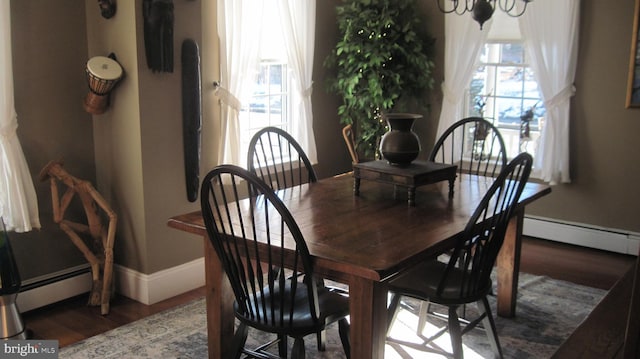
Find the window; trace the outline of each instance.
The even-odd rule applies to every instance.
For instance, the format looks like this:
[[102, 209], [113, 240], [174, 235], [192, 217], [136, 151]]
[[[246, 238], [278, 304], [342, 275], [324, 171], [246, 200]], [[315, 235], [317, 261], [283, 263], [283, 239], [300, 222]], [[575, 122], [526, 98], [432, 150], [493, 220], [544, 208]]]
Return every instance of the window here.
[[[531, 67], [530, 57], [525, 48], [519, 27], [517, 18], [510, 17], [502, 11], [496, 11], [493, 16], [493, 23], [488, 34], [486, 42], [481, 50], [477, 69], [474, 73], [469, 87], [466, 105], [466, 113], [470, 116], [481, 116], [491, 121], [499, 128], [507, 147], [507, 155], [509, 159], [514, 157], [519, 153], [525, 151], [535, 156], [536, 146], [544, 121], [545, 109], [540, 92]], [[528, 110], [532, 116], [528, 118]], [[526, 122], [522, 120], [525, 115]]]
[[535, 142], [539, 136], [545, 112], [543, 102], [531, 69], [522, 43], [518, 41], [510, 42], [490, 42], [486, 43], [481, 53], [479, 65], [471, 81], [468, 93], [467, 111], [468, 116], [477, 116], [484, 117], [498, 126], [507, 146], [507, 156], [511, 158], [524, 151], [534, 154], [535, 150]]
[[267, 0], [217, 0], [219, 20], [217, 29], [220, 42], [221, 67], [220, 72], [220, 91], [216, 92], [222, 105], [221, 126], [223, 137], [218, 162], [245, 165], [248, 142], [257, 129], [269, 125], [276, 126], [288, 132], [296, 139], [314, 165], [318, 162], [313, 127], [313, 116], [311, 100], [313, 82], [312, 76], [315, 41], [316, 2], [292, 0], [283, 1]]
[[247, 153], [250, 140], [257, 131], [268, 126], [280, 127], [289, 133], [289, 118], [291, 112], [289, 106], [289, 90], [290, 86], [287, 68], [287, 64], [277, 60], [262, 59], [260, 63], [260, 70], [256, 80], [253, 85], [251, 97], [243, 102], [243, 107], [240, 116], [241, 153]]
[[287, 63], [287, 55], [278, 12], [276, 5], [272, 6], [265, 6], [265, 13], [261, 34], [259, 57], [259, 68], [251, 88], [251, 96], [243, 101], [243, 107], [240, 114], [240, 126], [241, 146], [240, 153], [247, 153], [250, 140], [257, 131], [268, 126], [274, 126], [291, 133], [290, 121], [291, 115], [290, 101], [291, 77]]

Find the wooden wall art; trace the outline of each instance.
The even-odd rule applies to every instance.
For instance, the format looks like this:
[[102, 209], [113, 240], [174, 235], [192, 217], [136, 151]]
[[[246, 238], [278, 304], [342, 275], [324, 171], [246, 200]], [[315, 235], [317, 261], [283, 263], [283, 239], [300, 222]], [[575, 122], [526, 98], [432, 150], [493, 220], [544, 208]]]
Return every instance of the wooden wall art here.
[[116, 0], [98, 0], [98, 4], [101, 12], [101, 14], [105, 19], [109, 19], [113, 17], [115, 15], [116, 11]]
[[626, 103], [626, 108], [636, 108], [640, 107], [640, 47], [638, 43], [640, 40], [639, 32], [640, 0], [636, 0], [634, 11], [634, 15], [632, 39], [630, 57], [627, 94]]
[[144, 36], [146, 58], [148, 67], [154, 72], [173, 72], [173, 36], [174, 14], [174, 5], [172, 0], [143, 0]]
[[200, 62], [199, 49], [197, 44], [194, 40], [188, 39], [182, 43], [181, 55], [182, 65], [182, 105], [183, 127], [183, 141], [185, 173], [187, 197], [190, 202], [194, 202], [198, 199], [199, 185], [199, 171], [201, 131], [201, 93]]

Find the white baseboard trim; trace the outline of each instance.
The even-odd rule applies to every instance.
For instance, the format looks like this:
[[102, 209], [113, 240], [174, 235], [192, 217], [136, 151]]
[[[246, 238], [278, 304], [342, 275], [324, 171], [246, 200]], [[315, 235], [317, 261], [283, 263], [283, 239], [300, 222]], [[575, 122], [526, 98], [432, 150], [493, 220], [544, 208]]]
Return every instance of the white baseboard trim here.
[[17, 298], [16, 304], [19, 310], [23, 312], [38, 308], [91, 291], [91, 284], [92, 280], [91, 273], [84, 273], [79, 275], [55, 282], [26, 291], [20, 292]]
[[146, 275], [122, 266], [114, 265], [114, 276], [116, 280], [116, 291], [125, 296], [147, 305], [152, 304], [200, 287], [205, 285], [204, 258], [200, 258], [190, 262], [148, 275]]
[[[114, 265], [114, 277], [116, 281], [116, 292], [147, 305], [152, 304], [200, 287], [205, 285], [204, 258], [200, 258], [187, 263], [148, 275], [118, 265]], [[19, 293], [16, 303], [20, 311], [24, 312], [38, 308], [85, 293], [90, 292], [92, 283], [91, 272], [78, 275], [25, 291]]]
[[561, 221], [542, 217], [525, 216], [523, 230], [524, 235], [592, 248], [625, 254], [637, 255], [640, 247], [640, 233], [627, 231], [584, 224]]

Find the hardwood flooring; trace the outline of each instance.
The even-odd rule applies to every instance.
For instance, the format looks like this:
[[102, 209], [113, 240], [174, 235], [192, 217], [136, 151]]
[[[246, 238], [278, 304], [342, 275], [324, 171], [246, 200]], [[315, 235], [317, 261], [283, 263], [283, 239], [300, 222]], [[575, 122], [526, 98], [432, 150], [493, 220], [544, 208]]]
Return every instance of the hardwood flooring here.
[[[58, 340], [60, 347], [65, 346], [142, 318], [204, 296], [204, 288], [199, 288], [183, 294], [152, 305], [145, 305], [122, 296], [117, 296], [112, 300], [110, 313], [104, 317], [100, 313], [100, 307], [86, 307], [87, 296], [82, 295], [22, 314], [26, 327], [32, 332], [33, 338]], [[543, 275], [584, 285], [605, 289], [609, 289], [630, 267], [635, 262], [635, 257], [573, 246], [539, 239], [525, 238], [521, 258], [521, 271], [534, 274]]]

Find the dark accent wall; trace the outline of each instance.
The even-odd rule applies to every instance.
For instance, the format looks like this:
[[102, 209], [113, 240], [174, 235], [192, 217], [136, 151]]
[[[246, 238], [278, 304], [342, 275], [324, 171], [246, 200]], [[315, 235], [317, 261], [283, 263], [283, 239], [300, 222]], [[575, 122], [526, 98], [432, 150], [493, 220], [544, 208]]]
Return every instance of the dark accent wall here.
[[[22, 234], [11, 234], [11, 240], [23, 280], [33, 279], [86, 263], [83, 256], [53, 221], [49, 183], [39, 181], [38, 176], [41, 169], [51, 160], [62, 159], [67, 170], [77, 177], [94, 182], [96, 173], [94, 156], [91, 117], [83, 110], [82, 101], [88, 90], [84, 70], [87, 59], [85, 8], [83, 1], [71, 0], [12, 0], [11, 8], [15, 105], [18, 118], [18, 135], [32, 175], [38, 199], [42, 229]], [[67, 214], [70, 219], [83, 220], [84, 215], [80, 205], [73, 203]]]

